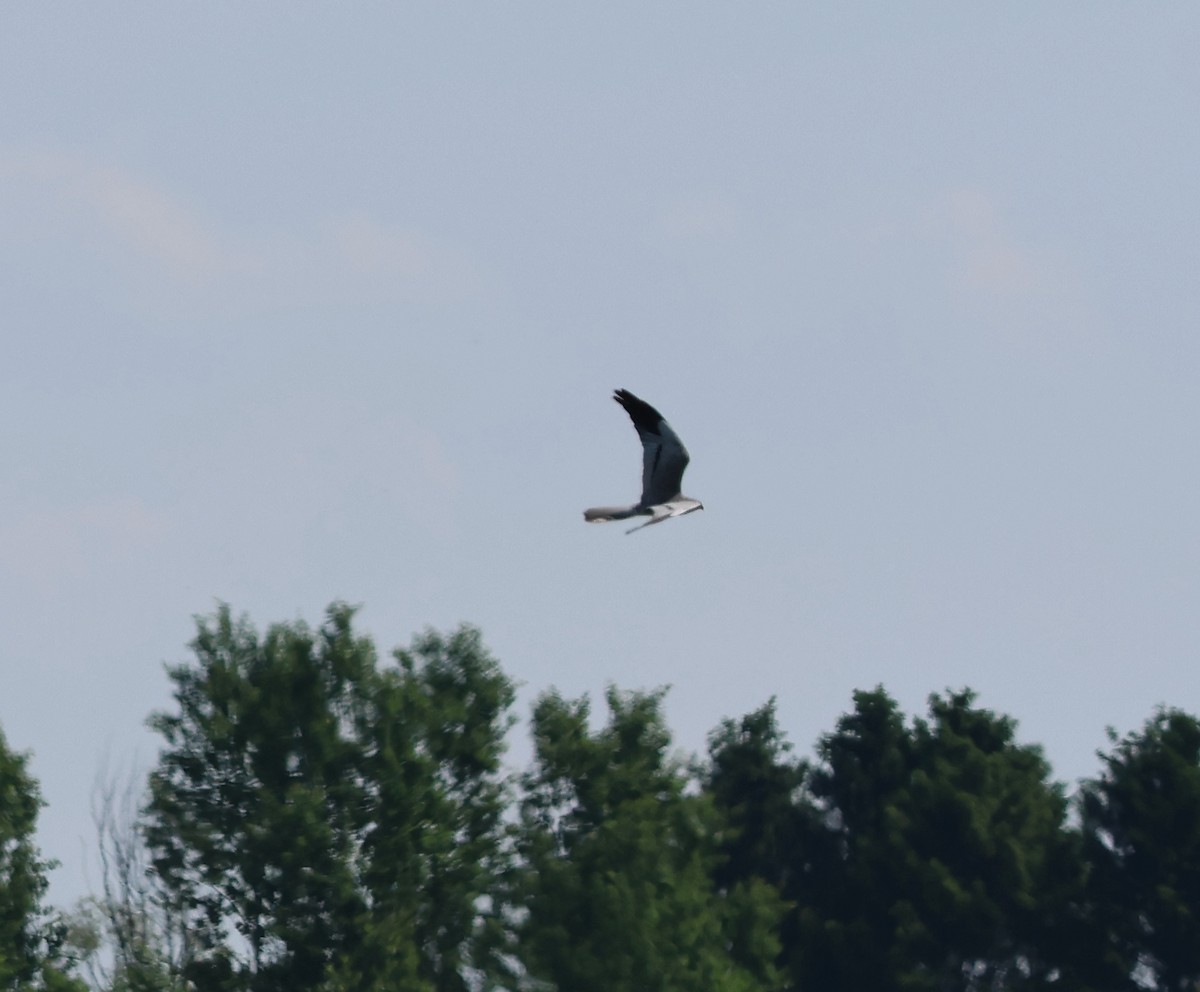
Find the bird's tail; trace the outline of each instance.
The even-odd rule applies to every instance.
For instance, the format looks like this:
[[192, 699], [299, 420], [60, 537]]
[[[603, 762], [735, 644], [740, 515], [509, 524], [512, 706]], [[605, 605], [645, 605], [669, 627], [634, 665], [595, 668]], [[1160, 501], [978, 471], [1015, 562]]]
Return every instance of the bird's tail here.
[[637, 515], [637, 507], [605, 507], [589, 508], [584, 511], [584, 519], [588, 522], [605, 522], [624, 519]]

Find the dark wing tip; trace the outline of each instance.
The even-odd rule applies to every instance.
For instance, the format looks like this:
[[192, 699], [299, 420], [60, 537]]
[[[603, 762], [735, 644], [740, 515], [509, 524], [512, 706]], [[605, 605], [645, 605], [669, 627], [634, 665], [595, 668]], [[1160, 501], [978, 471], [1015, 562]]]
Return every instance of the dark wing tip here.
[[639, 431], [644, 430], [658, 434], [657, 425], [665, 419], [656, 409], [627, 390], [623, 389], [616, 389], [612, 398], [624, 408]]

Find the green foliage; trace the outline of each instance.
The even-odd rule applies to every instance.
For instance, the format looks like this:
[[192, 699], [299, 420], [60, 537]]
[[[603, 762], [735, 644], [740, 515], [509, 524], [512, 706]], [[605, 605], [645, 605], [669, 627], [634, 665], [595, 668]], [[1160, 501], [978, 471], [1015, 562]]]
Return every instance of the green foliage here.
[[324, 988], [461, 990], [478, 924], [477, 900], [486, 891], [498, 855], [503, 795], [497, 776], [513, 689], [469, 627], [447, 639], [428, 633], [408, 652], [398, 652], [399, 669], [379, 669], [372, 643], [353, 634], [351, 608], [335, 604], [318, 633], [301, 624], [273, 626], [262, 640], [245, 620], [234, 622], [227, 607], [198, 624], [194, 664], [170, 668], [178, 712], [156, 714], [150, 722], [167, 743], [152, 779], [146, 831], [157, 871], [185, 914], [197, 944], [189, 975], [203, 988], [293, 991]]
[[738, 721], [726, 720], [709, 737], [709, 761], [705, 776], [705, 789], [724, 816], [721, 844], [723, 860], [715, 872], [719, 887], [730, 887], [738, 881], [758, 877], [788, 893], [795, 887], [794, 853], [807, 828], [805, 808], [800, 801], [808, 766], [790, 758], [791, 747], [778, 727], [774, 699]]
[[[316, 637], [302, 625], [272, 627], [263, 642], [245, 621], [235, 623], [224, 606], [212, 622], [201, 621], [193, 646], [198, 664], [171, 668], [179, 713], [155, 715], [150, 722], [167, 742], [152, 780], [148, 838], [159, 874], [185, 906], [201, 950], [194, 964], [196, 979], [223, 985], [237, 973], [253, 977], [248, 987], [262, 990], [315, 988], [351, 936], [339, 923], [362, 908], [351, 861], [358, 796], [352, 742], [344, 732], [363, 701], [356, 695], [374, 660], [369, 645], [349, 638], [349, 609], [332, 610], [326, 627]], [[227, 928], [235, 928], [244, 952], [226, 937]]]
[[[399, 969], [416, 988], [466, 992], [468, 968], [490, 973], [497, 965], [487, 957], [487, 935], [496, 921], [478, 903], [493, 892], [507, 868], [502, 818], [509, 800], [500, 775], [504, 738], [512, 723], [513, 686], [484, 648], [478, 631], [464, 626], [448, 638], [431, 631], [416, 639], [411, 650], [395, 652], [400, 669], [382, 672], [363, 733], [363, 773], [370, 819], [362, 838], [361, 877], [370, 900], [366, 931], [374, 936], [357, 956], [364, 974], [388, 988], [399, 988], [388, 974]], [[396, 954], [407, 943], [421, 955]]]
[[1058, 974], [1052, 939], [1079, 874], [1073, 844], [1064, 829], [1067, 807], [1061, 787], [1047, 781], [1049, 770], [1038, 748], [1015, 744], [1013, 721], [973, 707], [969, 691], [930, 698], [930, 719], [907, 727], [895, 702], [881, 690], [855, 693], [856, 707], [819, 746], [824, 763], [812, 776], [811, 789], [825, 826], [807, 844], [811, 882], [803, 899], [797, 974], [813, 986], [872, 991], [1052, 987]]
[[68, 962], [105, 992], [630, 992], [759, 992], [837, 989], [843, 992], [1104, 992], [1145, 987], [1195, 992], [1200, 973], [1200, 721], [1168, 709], [1103, 753], [1104, 772], [1080, 790], [1080, 829], [1068, 823], [1069, 805], [1038, 748], [1018, 742], [1012, 719], [977, 707], [969, 690], [930, 696], [927, 715], [910, 721], [882, 688], [860, 692], [809, 761], [797, 760], [778, 724], [775, 701], [713, 730], [703, 765], [674, 754], [660, 693], [607, 691], [607, 721], [594, 728], [589, 700], [544, 693], [532, 709], [534, 757], [515, 794], [501, 764], [515, 690], [473, 628], [424, 633], [382, 665], [371, 642], [353, 632], [353, 609], [335, 603], [317, 631], [301, 623], [275, 625], [262, 634], [224, 607], [197, 622], [193, 661], [169, 668], [176, 706], [150, 719], [164, 741], [143, 808], [115, 816], [110, 792], [98, 820], [105, 891], [62, 922], [41, 908], [46, 869], [31, 841], [40, 799], [24, 763], [0, 738], [0, 992], [79, 992]]
[[42, 860], [33, 840], [38, 815], [42, 802], [38, 783], [27, 773], [27, 756], [10, 750], [4, 735], [0, 730], [0, 990], [23, 992], [39, 989], [54, 992], [79, 992], [83, 985], [67, 976], [61, 950], [64, 934], [62, 924], [48, 915], [41, 902], [47, 887], [46, 871], [54, 865]]
[[26, 757], [10, 751], [4, 738], [0, 733], [0, 988], [13, 988], [19, 983], [31, 981], [37, 970], [39, 939], [36, 924], [41, 898], [46, 886], [44, 868], [32, 840], [41, 799], [37, 786], [26, 772]]
[[1110, 987], [1136, 988], [1135, 971], [1140, 968], [1152, 974], [1156, 989], [1190, 991], [1200, 987], [1200, 721], [1182, 711], [1165, 708], [1148, 721], [1141, 731], [1113, 741], [1111, 752], [1100, 755], [1105, 770], [1097, 779], [1085, 783], [1081, 793], [1084, 841], [1091, 870], [1088, 887], [1091, 939], [1087, 949], [1098, 966], [1091, 972]]
[[[739, 992], [780, 987], [772, 963], [779, 951], [775, 930], [780, 906], [775, 892], [764, 885], [740, 887], [733, 898], [720, 899], [714, 887], [716, 815], [708, 799], [688, 793], [689, 777], [684, 767], [669, 755], [670, 737], [661, 713], [662, 694], [625, 694], [608, 690], [609, 723], [594, 734], [589, 728], [589, 700], [566, 700], [554, 693], [544, 694], [534, 707], [535, 763], [526, 780], [519, 844], [524, 866], [518, 896], [525, 917], [520, 930], [519, 956], [530, 977], [573, 992], [637, 990]], [[758, 953], [757, 968], [747, 967], [731, 953], [736, 942], [743, 956]]]
[[[720, 856], [713, 869], [714, 884], [735, 903], [754, 890], [770, 892], [777, 907], [769, 941], [762, 940], [766, 920], [750, 916], [755, 926], [736, 931], [730, 953], [769, 987], [790, 956], [784, 950], [795, 946], [798, 936], [797, 905], [807, 881], [803, 855], [805, 839], [814, 831], [814, 811], [802, 794], [809, 766], [790, 757], [791, 748], [778, 726], [774, 699], [737, 721], [726, 720], [709, 736], [709, 759], [703, 773], [703, 786], [718, 814], [717, 846]], [[771, 972], [764, 971], [763, 962], [771, 963]]]
[[80, 902], [66, 920], [66, 946], [91, 987], [106, 992], [186, 992], [185, 974], [192, 944], [191, 935], [176, 910], [174, 902], [151, 867], [140, 824], [140, 807], [144, 797], [144, 780], [132, 773], [121, 788], [115, 778], [99, 777], [93, 793], [93, 820], [97, 831], [101, 892]]

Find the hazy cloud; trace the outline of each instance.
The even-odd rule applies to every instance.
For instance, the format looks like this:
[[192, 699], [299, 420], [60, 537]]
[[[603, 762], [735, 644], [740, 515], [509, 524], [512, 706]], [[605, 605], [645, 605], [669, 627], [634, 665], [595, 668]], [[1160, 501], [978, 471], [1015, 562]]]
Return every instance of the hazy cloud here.
[[1104, 326], [1089, 302], [1082, 275], [1065, 252], [1046, 242], [1034, 242], [1024, 237], [994, 196], [978, 188], [964, 187], [944, 193], [926, 214], [924, 237], [945, 251], [944, 283], [951, 297], [971, 311], [975, 325], [1022, 349], [1032, 348], [1044, 358], [1065, 345], [1064, 357], [1073, 354], [1081, 347], [1094, 348]]
[[25, 197], [27, 211], [56, 220], [40, 227], [42, 237], [68, 236], [72, 222], [92, 227], [95, 247], [120, 251], [161, 266], [171, 277], [194, 285], [212, 278], [231, 265], [228, 251], [197, 210], [186, 205], [180, 198], [120, 170], [51, 152], [0, 153], [0, 174], [13, 197]]
[[429, 275], [431, 254], [418, 235], [388, 228], [372, 218], [363, 211], [333, 218], [329, 226], [333, 239], [343, 259], [353, 268], [364, 273], [411, 279], [419, 279]]
[[1007, 229], [994, 204], [986, 194], [976, 189], [959, 189], [946, 194], [942, 204], [946, 233], [953, 249], [955, 273], [962, 283], [977, 290], [1003, 295], [1025, 295], [1039, 287], [1039, 273], [1045, 271], [1045, 259], [1039, 261], [1031, 248], [1019, 244]]
[[251, 232], [156, 182], [121, 169], [56, 152], [0, 152], [0, 174], [9, 195], [0, 194], [0, 216], [21, 216], [25, 231], [10, 223], [7, 237], [69, 242], [90, 248], [103, 265], [112, 265], [143, 305], [159, 308], [178, 306], [260, 307], [378, 297], [388, 301], [447, 300], [471, 293], [479, 282], [462, 256], [414, 230], [386, 222], [364, 211], [311, 217], [297, 229]]
[[135, 497], [121, 496], [80, 505], [48, 509], [30, 509], [0, 523], [0, 572], [22, 581], [48, 586], [64, 579], [107, 570], [110, 566], [145, 550], [157, 542], [167, 531], [166, 520]]

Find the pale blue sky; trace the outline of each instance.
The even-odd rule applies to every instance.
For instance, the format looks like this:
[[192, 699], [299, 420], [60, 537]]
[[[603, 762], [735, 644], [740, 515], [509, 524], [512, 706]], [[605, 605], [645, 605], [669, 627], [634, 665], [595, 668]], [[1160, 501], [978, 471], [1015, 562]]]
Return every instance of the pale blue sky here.
[[[1200, 318], [1200, 9], [1191, 4], [490, 4], [14, 4], [0, 6], [0, 410], [6, 428], [0, 483], [0, 725], [43, 784], [42, 853], [62, 860], [51, 896], [62, 903], [84, 892], [90, 792], [102, 751], [115, 764], [154, 758], [145, 715], [170, 701], [162, 662], [184, 660], [193, 620], [223, 598], [258, 623], [320, 616], [332, 599], [362, 603], [361, 628], [388, 650], [425, 626], [474, 622], [528, 700], [552, 683], [568, 693], [672, 684], [667, 709], [681, 747], [699, 750], [709, 729], [778, 695], [782, 722], [801, 754], [849, 707], [851, 690], [882, 682], [911, 713], [934, 691], [967, 685], [1044, 747], [1063, 781], [1094, 773], [1106, 725], [1133, 729], [1161, 702], [1200, 711], [1200, 526], [1197, 522]], [[707, 510], [635, 535], [582, 523], [581, 509], [638, 495], [637, 437], [609, 393], [622, 385], [663, 410], [693, 452], [685, 487]]]

